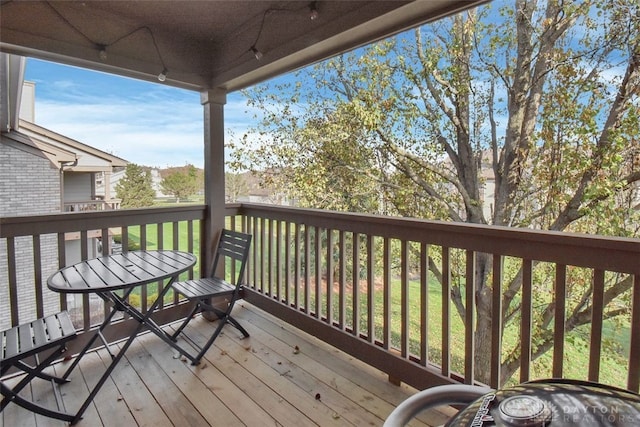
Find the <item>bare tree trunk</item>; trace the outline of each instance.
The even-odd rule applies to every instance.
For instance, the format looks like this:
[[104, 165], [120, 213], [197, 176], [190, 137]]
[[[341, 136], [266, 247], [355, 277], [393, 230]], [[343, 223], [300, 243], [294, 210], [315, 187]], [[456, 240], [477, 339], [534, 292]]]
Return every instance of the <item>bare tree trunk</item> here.
[[491, 370], [491, 340], [492, 332], [491, 328], [492, 324], [492, 292], [488, 282], [490, 273], [492, 266], [492, 256], [484, 253], [479, 253], [476, 258], [475, 269], [475, 274], [476, 290], [475, 295], [476, 311], [475, 340], [474, 344], [475, 348], [475, 370], [474, 374], [476, 380], [489, 385]]

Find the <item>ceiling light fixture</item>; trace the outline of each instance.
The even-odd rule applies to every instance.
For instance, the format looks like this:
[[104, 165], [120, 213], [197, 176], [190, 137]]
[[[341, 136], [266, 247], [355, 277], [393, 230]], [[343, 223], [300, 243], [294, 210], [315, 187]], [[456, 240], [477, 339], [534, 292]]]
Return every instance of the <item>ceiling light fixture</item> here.
[[319, 12], [317, 8], [317, 2], [315, 1], [313, 1], [309, 6], [310, 11], [309, 16], [310, 20], [315, 21], [319, 16]]
[[[106, 48], [113, 46], [123, 40], [144, 29], [148, 33], [150, 37], [158, 57], [159, 61], [163, 68], [162, 72], [157, 77], [160, 82], [165, 82], [168, 72], [167, 68], [157, 43], [153, 32], [150, 27], [146, 26], [138, 27], [116, 39], [108, 43], [98, 43], [91, 38], [66, 18], [61, 12], [56, 9], [53, 4], [47, 1], [45, 4], [69, 26], [94, 46], [98, 53], [98, 56], [101, 61], [106, 61], [108, 57]], [[255, 53], [256, 57], [263, 55], [259, 53]]]
[[259, 41], [265, 26], [267, 16], [277, 13], [293, 13], [300, 14], [307, 10], [309, 19], [313, 21], [319, 17], [319, 13], [317, 5], [318, 1], [313, 1], [306, 5], [301, 6], [293, 9], [285, 8], [269, 8], [263, 12], [258, 31], [253, 44], [250, 48], [242, 53], [242, 56], [249, 52], [253, 54], [256, 60], [260, 61], [263, 57], [263, 53], [256, 46]]
[[107, 60], [107, 46], [103, 45], [104, 44], [99, 44], [98, 47], [98, 58], [99, 56], [100, 60], [105, 61]]
[[165, 81], [167, 77], [168, 71], [165, 67], [162, 71], [157, 77], [160, 82], [164, 82]]
[[258, 50], [255, 46], [252, 46], [250, 50], [254, 55], [256, 59], [257, 60], [261, 60], [262, 56], [263, 58], [263, 53]]

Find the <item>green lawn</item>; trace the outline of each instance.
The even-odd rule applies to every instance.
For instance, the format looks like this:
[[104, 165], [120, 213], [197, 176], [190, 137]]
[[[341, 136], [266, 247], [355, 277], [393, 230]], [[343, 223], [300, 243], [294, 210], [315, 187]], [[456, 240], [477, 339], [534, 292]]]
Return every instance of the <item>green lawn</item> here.
[[[619, 327], [610, 321], [606, 321], [603, 333], [604, 339], [611, 342], [607, 349], [602, 348], [602, 357], [600, 371], [600, 382], [622, 387], [626, 386], [627, 376], [628, 352], [630, 336], [628, 328]], [[565, 338], [564, 376], [568, 378], [581, 379], [586, 379], [588, 374], [589, 336], [589, 327], [575, 330]], [[432, 281], [429, 286], [429, 333], [430, 357], [435, 363], [440, 363], [440, 344], [442, 337], [442, 321], [440, 317], [442, 310], [442, 292], [439, 284]], [[463, 373], [464, 365], [464, 326], [452, 305], [451, 334], [451, 357], [452, 369]], [[410, 299], [413, 300], [415, 295], [416, 303], [410, 304], [410, 312], [409, 317], [411, 322], [410, 333], [419, 338], [419, 302], [420, 286], [418, 282], [411, 282], [410, 287]], [[535, 378], [548, 378], [552, 376], [552, 352], [548, 352], [533, 362], [531, 376]], [[515, 345], [519, 345], [519, 324], [506, 330], [503, 339], [503, 345], [505, 349], [510, 349]], [[393, 294], [394, 306], [399, 307], [400, 301], [400, 284], [396, 282], [393, 286]], [[411, 351], [419, 355], [419, 341], [411, 340]], [[398, 331], [398, 345], [399, 343], [399, 310], [397, 314], [398, 321], [393, 330]], [[608, 351], [613, 347], [618, 347], [620, 351]], [[382, 304], [381, 297], [375, 304]], [[516, 377], [514, 384], [518, 382]]]
[[[600, 382], [622, 387], [626, 386], [627, 374], [629, 335], [629, 328], [616, 326], [613, 322], [607, 321], [603, 332], [604, 340], [611, 341], [607, 349], [603, 349], [600, 372]], [[589, 327], [579, 329], [568, 335], [565, 340], [564, 373], [565, 378], [586, 379], [588, 374], [588, 347]], [[441, 364], [442, 320], [442, 290], [440, 285], [435, 279], [429, 283], [428, 304], [428, 330], [429, 360], [436, 364]], [[412, 280], [409, 284], [409, 306], [410, 338], [409, 343], [411, 353], [420, 355], [420, 283]], [[452, 371], [464, 372], [464, 325], [452, 304], [450, 323], [451, 327], [450, 342]], [[392, 280], [391, 337], [393, 346], [400, 347], [401, 314], [400, 310], [401, 296], [401, 285], [399, 280]], [[549, 352], [532, 363], [531, 378], [552, 378], [552, 354]], [[382, 290], [374, 292], [375, 319], [374, 334], [378, 340], [383, 340], [383, 297]], [[505, 352], [519, 344], [519, 324], [506, 329], [503, 339], [503, 345]], [[360, 330], [367, 334], [367, 296], [365, 291], [361, 291]], [[347, 299], [347, 325], [352, 325], [351, 298], [350, 293]], [[339, 308], [337, 298], [334, 294], [334, 319], [336, 319]], [[511, 383], [518, 384], [517, 371]], [[323, 295], [323, 316], [327, 296]], [[619, 351], [607, 350], [618, 346]], [[312, 307], [316, 304], [312, 298]]]

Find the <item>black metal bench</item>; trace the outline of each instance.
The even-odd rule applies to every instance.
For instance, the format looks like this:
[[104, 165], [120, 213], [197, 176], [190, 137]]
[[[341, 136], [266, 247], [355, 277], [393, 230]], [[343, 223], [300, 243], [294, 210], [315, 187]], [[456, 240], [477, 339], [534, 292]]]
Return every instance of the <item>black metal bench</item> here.
[[[0, 387], [3, 398], [0, 407], [0, 412], [11, 402], [31, 411], [49, 417], [71, 422], [75, 416], [66, 412], [57, 385], [68, 382], [67, 378], [70, 373], [71, 369], [67, 370], [63, 376], [59, 377], [42, 372], [66, 350], [66, 343], [76, 337], [76, 331], [66, 310], [58, 313], [23, 324], [4, 331], [0, 332], [1, 347], [0, 370]], [[35, 378], [40, 378], [51, 382], [53, 386], [57, 404], [57, 410], [44, 407], [20, 396], [19, 392]], [[20, 381], [11, 388], [5, 384], [5, 375], [14, 368], [27, 374]], [[40, 360], [40, 354], [46, 351], [47, 355], [44, 360]], [[36, 362], [33, 365], [27, 362], [32, 358]]]

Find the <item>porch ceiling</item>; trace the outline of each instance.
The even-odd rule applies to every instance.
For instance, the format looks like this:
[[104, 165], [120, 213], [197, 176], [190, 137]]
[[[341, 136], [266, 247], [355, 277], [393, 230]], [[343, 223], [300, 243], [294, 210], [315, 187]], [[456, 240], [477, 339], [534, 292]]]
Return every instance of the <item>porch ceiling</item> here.
[[[0, 51], [8, 52], [156, 82], [157, 76], [165, 68], [169, 71], [165, 84], [194, 90], [215, 89], [231, 92], [406, 29], [482, 3], [488, 0], [408, 0], [299, 1], [29, 1], [3, 0], [0, 5]], [[254, 45], [264, 56], [257, 61], [251, 49]], [[317, 20], [309, 19], [313, 3], [318, 11]], [[104, 48], [107, 58], [101, 59], [99, 53]]]

